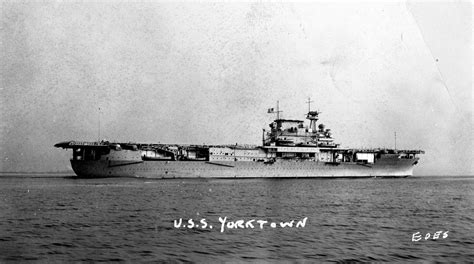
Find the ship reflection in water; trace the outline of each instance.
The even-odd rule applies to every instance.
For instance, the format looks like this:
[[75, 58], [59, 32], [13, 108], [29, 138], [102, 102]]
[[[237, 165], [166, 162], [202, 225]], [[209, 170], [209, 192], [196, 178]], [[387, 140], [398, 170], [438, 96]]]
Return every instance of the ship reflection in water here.
[[241, 145], [197, 145], [122, 143], [104, 141], [98, 142], [88, 142], [70, 141], [57, 143], [55, 147], [73, 150], [71, 165], [77, 175], [83, 177], [134, 177], [157, 178], [291, 178], [322, 177], [405, 177], [413, 175], [413, 168], [418, 162], [418, 154], [425, 153], [421, 150], [369, 149], [343, 148], [335, 142], [330, 129], [321, 124], [317, 125], [320, 112], [309, 109], [306, 117], [310, 122], [306, 126], [303, 120], [282, 119], [279, 115], [280, 111], [278, 106], [276, 112], [272, 107], [268, 112], [277, 114], [277, 118], [269, 125], [270, 131], [263, 131], [261, 146]]
[[[466, 262], [474, 260], [472, 231], [474, 178], [416, 177], [401, 179], [340, 179], [334, 180], [312, 179], [204, 179], [157, 180], [125, 178], [79, 179], [78, 178], [36, 178], [0, 177], [0, 262], [92, 262], [109, 261], [142, 262], [198, 262], [202, 263], [229, 262], [281, 262], [304, 261], [315, 262], [338, 261], [389, 262]], [[180, 219], [205, 219], [215, 228], [176, 228], [173, 221]], [[253, 220], [254, 228], [227, 228], [221, 233], [218, 218], [228, 217], [226, 221]], [[261, 229], [256, 221], [281, 222], [301, 222], [307, 217], [304, 227], [272, 228], [268, 223]], [[433, 237], [437, 231], [443, 231], [435, 241]], [[425, 240], [426, 233], [431, 233], [432, 238]]]

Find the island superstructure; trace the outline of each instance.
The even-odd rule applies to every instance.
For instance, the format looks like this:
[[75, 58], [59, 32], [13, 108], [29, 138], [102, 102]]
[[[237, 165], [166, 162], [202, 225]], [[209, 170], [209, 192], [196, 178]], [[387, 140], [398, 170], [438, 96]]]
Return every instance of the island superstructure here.
[[125, 143], [102, 141], [93, 142], [75, 141], [68, 141], [55, 144], [57, 148], [72, 149], [71, 166], [78, 177], [133, 177], [156, 178], [295, 178], [318, 177], [405, 177], [413, 175], [413, 169], [419, 160], [418, 154], [424, 154], [423, 150], [404, 150], [380, 148], [343, 148], [335, 142], [330, 129], [318, 123], [320, 112], [309, 110], [306, 116], [307, 124], [302, 120], [280, 118], [278, 106], [276, 111], [269, 109], [268, 113], [276, 113], [277, 117], [269, 126], [269, 130], [263, 130], [261, 145], [193, 145], [175, 144]]

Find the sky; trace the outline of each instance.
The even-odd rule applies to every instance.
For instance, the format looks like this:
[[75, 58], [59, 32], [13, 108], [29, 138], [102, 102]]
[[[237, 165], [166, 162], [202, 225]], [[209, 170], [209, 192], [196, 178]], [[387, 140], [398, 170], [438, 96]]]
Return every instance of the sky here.
[[276, 117], [266, 112], [279, 101], [283, 118], [303, 119], [308, 108], [306, 101], [309, 96], [313, 99], [312, 109], [321, 111], [320, 122], [331, 128], [336, 141], [345, 147], [394, 147], [396, 131], [398, 149], [421, 149], [426, 151], [415, 169], [415, 175], [473, 175], [472, 4], [466, 1], [423, 2], [401, 1], [377, 3], [318, 2], [314, 3], [244, 3], [100, 2], [61, 2], [24, 3], [1, 1], [1, 7], [0, 152], [0, 171], [26, 171], [45, 172], [70, 170], [70, 151], [54, 148], [53, 144], [67, 140], [95, 141], [99, 138], [122, 142], [134, 142], [200, 144], [261, 144], [261, 131]]

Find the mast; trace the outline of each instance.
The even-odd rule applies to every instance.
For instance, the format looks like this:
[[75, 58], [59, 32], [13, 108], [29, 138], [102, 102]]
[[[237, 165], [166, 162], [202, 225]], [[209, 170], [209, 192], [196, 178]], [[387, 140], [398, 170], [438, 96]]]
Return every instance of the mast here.
[[394, 145], [396, 151], [397, 147], [397, 144], [396, 131], [394, 133], [394, 141], [395, 145], [394, 143], [395, 147]]
[[280, 113], [279, 108], [279, 102], [277, 99], [277, 112], [276, 110], [277, 116], [277, 120], [279, 120], [280, 119], [279, 114]]
[[308, 97], [308, 102], [307, 100], [308, 106], [308, 112], [312, 111], [311, 110], [311, 103], [315, 101], [311, 101], [311, 99], [312, 98]]
[[100, 142], [100, 106], [98, 109], [98, 142]]
[[280, 112], [283, 112], [279, 110], [279, 101], [277, 101], [277, 108], [275, 112], [274, 108], [270, 108], [268, 109], [268, 113], [272, 113], [272, 114], [276, 113], [277, 115], [277, 120], [281, 119], [280, 118]]
[[316, 127], [316, 123], [318, 119], [319, 112], [317, 111], [311, 111], [311, 102], [314, 102], [312, 101], [311, 100], [309, 96], [307, 101], [308, 105], [308, 111], [306, 119], [310, 120], [310, 129], [312, 130], [312, 134], [313, 133], [317, 131]]

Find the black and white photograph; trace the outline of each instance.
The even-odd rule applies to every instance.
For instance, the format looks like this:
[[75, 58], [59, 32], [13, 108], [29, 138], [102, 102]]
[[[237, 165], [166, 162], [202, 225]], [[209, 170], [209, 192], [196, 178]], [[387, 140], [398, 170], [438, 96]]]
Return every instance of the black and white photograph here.
[[1, 0], [0, 5], [0, 263], [94, 263], [101, 262], [142, 263], [345, 263], [350, 262], [403, 263], [474, 262], [474, 148], [472, 25], [472, 1], [146, 1], [25, 1]]

